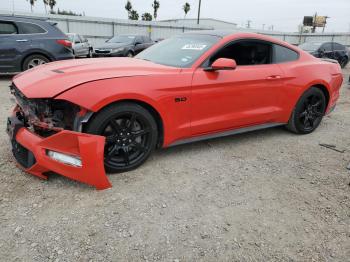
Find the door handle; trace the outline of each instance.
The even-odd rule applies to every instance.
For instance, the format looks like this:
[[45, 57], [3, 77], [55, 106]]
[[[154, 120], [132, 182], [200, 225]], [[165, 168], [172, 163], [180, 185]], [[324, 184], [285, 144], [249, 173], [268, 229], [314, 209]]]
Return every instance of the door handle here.
[[28, 40], [26, 39], [18, 39], [20, 40], [16, 40], [16, 42], [28, 42]]
[[274, 76], [269, 76], [265, 79], [270, 80], [274, 80], [281, 79], [281, 76], [279, 75], [272, 75]]

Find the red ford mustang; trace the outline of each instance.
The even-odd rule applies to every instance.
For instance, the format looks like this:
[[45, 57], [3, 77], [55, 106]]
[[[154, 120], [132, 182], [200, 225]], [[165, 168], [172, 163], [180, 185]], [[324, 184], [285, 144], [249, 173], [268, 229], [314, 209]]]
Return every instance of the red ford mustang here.
[[343, 79], [339, 65], [333, 61], [322, 61], [287, 43], [258, 34], [203, 31], [195, 33], [187, 33], [162, 41], [133, 58], [87, 59], [52, 63], [40, 66], [15, 77], [11, 89], [17, 101], [13, 114], [8, 120], [8, 130], [13, 146], [13, 153], [18, 162], [28, 173], [46, 179], [49, 172], [54, 172], [75, 180], [103, 189], [111, 186], [104, 171], [111, 173], [128, 171], [141, 165], [157, 147], [164, 147], [270, 127], [284, 125], [292, 132], [303, 134], [311, 133], [318, 127], [323, 117], [335, 107]]

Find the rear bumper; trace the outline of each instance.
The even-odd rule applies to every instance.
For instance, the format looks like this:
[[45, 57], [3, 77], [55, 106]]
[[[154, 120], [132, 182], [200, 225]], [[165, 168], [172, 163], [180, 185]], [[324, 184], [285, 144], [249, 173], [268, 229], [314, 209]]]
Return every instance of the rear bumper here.
[[[71, 179], [93, 186], [99, 190], [110, 188], [111, 185], [105, 173], [104, 166], [104, 149], [105, 137], [64, 130], [47, 138], [43, 138], [33, 133], [23, 126], [23, 124], [15, 117], [8, 118], [7, 131], [10, 136], [13, 148], [12, 151], [19, 165], [28, 173], [43, 179], [47, 179], [47, 172], [53, 172]], [[82, 166], [79, 167], [62, 163], [48, 156], [48, 151], [58, 152], [63, 154], [77, 157], [81, 159]]]
[[96, 58], [103, 57], [125, 57], [125, 54], [122, 52], [118, 53], [93, 53], [93, 55], [92, 56]]

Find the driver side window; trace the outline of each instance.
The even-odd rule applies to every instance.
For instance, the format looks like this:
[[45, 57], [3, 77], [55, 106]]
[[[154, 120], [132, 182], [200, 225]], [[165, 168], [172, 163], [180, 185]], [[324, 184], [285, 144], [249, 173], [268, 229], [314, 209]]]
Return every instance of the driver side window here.
[[78, 44], [82, 43], [82, 41], [79, 35], [75, 35], [75, 43]]
[[228, 45], [220, 50], [220, 51], [210, 58], [209, 62], [209, 66], [216, 60], [220, 58], [226, 58], [235, 60], [238, 66], [250, 65], [254, 65], [271, 64], [272, 48], [271, 44], [261, 41], [247, 40], [242, 41], [238, 41]]

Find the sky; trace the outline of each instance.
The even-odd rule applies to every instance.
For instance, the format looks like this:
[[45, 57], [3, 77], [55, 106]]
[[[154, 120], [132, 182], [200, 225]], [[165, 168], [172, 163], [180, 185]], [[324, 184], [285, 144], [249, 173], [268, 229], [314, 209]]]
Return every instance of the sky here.
[[[248, 20], [251, 20], [251, 27], [257, 29], [262, 29], [265, 23], [265, 29], [272, 25], [276, 31], [294, 32], [298, 30], [298, 25], [302, 23], [303, 16], [312, 16], [316, 12], [320, 15], [326, 15], [330, 17], [326, 28], [326, 32], [350, 32], [350, 0], [295, 0], [291, 1], [275, 0], [202, 0], [201, 17], [218, 19], [236, 23], [241, 27], [245, 27]], [[123, 19], [127, 19], [127, 13], [124, 7], [127, 0], [56, 0], [58, 9], [70, 10], [90, 16]], [[182, 7], [186, 1], [190, 3], [191, 9], [187, 16], [189, 18], [196, 18], [198, 10], [198, 0], [160, 0], [160, 8], [158, 12], [158, 20], [167, 19], [183, 18], [184, 14]], [[16, 11], [26, 12], [30, 11], [30, 3], [26, 0], [0, 0], [0, 10], [12, 10], [14, 5]], [[153, 13], [152, 4], [154, 0], [131, 0], [133, 7], [140, 14], [147, 12]], [[44, 6], [41, 0], [37, 0], [34, 9], [34, 13], [44, 13]]]

